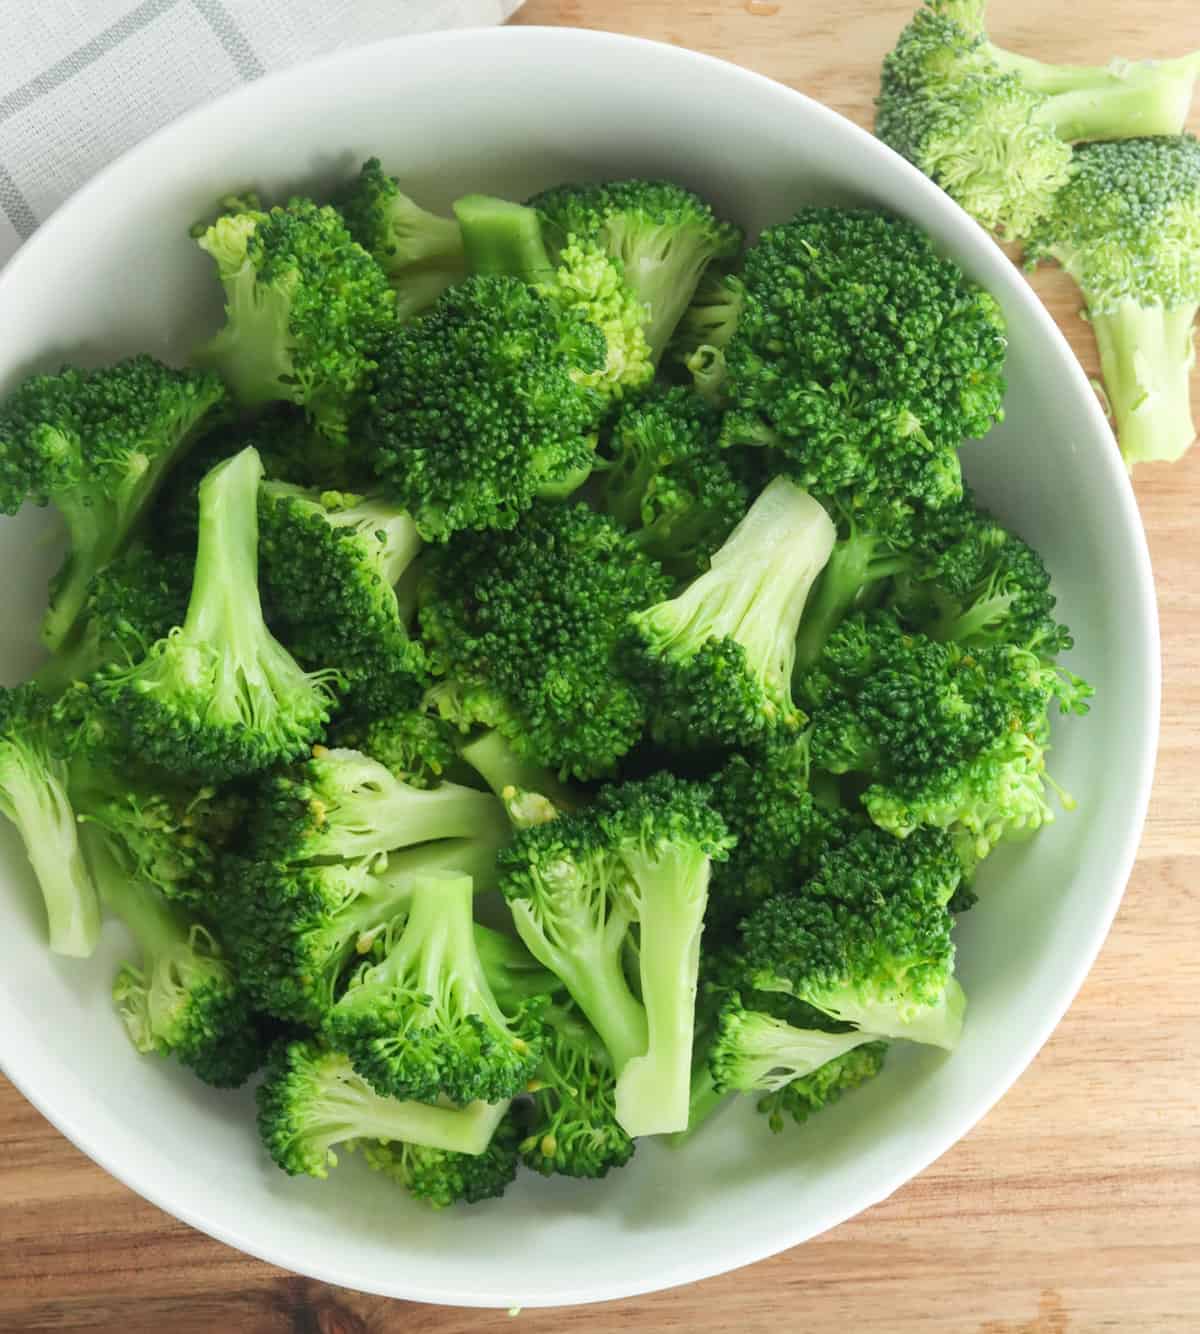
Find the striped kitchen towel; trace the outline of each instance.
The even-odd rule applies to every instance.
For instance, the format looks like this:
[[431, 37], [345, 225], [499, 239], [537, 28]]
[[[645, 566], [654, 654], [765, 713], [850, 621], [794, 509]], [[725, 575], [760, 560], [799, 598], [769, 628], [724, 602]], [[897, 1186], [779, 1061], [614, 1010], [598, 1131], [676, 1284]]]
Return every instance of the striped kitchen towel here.
[[1, 265], [55, 208], [109, 160], [187, 109], [265, 73], [320, 54], [389, 36], [503, 22], [522, 0], [33, 0], [26, 4], [0, 0], [0, 261]]

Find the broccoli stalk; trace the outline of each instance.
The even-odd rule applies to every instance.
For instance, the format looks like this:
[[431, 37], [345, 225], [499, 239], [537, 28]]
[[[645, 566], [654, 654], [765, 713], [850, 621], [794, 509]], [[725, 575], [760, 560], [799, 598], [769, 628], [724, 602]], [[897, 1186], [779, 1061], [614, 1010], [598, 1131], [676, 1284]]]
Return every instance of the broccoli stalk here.
[[134, 939], [141, 964], [124, 963], [114, 981], [113, 996], [130, 1039], [140, 1053], [173, 1054], [206, 1082], [217, 1087], [238, 1087], [261, 1065], [261, 1040], [251, 1008], [217, 942], [206, 927], [186, 917], [162, 897], [155, 887], [137, 877], [116, 841], [98, 825], [88, 823], [82, 831], [86, 855], [105, 906], [119, 917]]
[[281, 1044], [272, 1055], [266, 1078], [257, 1091], [259, 1133], [273, 1160], [286, 1172], [324, 1178], [338, 1161], [335, 1146], [353, 1141], [400, 1142], [469, 1155], [483, 1155], [507, 1111], [507, 1101], [494, 1104], [474, 1103], [461, 1107], [398, 1100], [378, 1094], [353, 1068], [347, 1056], [323, 1048], [308, 1040]]
[[47, 914], [50, 948], [56, 953], [72, 957], [89, 957], [94, 950], [100, 934], [100, 909], [95, 886], [80, 848], [77, 819], [68, 790], [68, 765], [55, 754], [48, 731], [47, 706], [34, 686], [26, 685], [12, 689], [0, 689], [0, 812], [16, 826], [37, 879]]
[[453, 207], [459, 225], [468, 266], [473, 273], [512, 276], [532, 284], [548, 280], [554, 267], [542, 236], [542, 222], [534, 210], [503, 199], [475, 194], [456, 200]]
[[263, 469], [256, 450], [248, 448], [210, 472], [200, 488], [200, 531], [192, 591], [184, 624], [154, 646], [146, 658], [131, 668], [113, 666], [98, 675], [94, 689], [136, 753], [171, 771], [214, 782], [248, 774], [304, 753], [328, 718], [332, 672], [306, 673], [265, 627], [258, 587], [257, 492]]
[[581, 803], [580, 795], [558, 780], [551, 771], [519, 755], [500, 732], [491, 730], [462, 748], [461, 756], [484, 780], [493, 793], [503, 801], [510, 819], [518, 829], [556, 818], [561, 812], [576, 809]]
[[383, 961], [362, 968], [326, 1017], [325, 1030], [333, 1046], [349, 1054], [355, 1069], [381, 1094], [430, 1102], [444, 1095], [460, 1105], [477, 1099], [493, 1102], [514, 1096], [525, 1086], [537, 1064], [539, 1048], [520, 1034], [524, 1013], [535, 1001], [521, 1008], [512, 1027], [493, 996], [476, 946], [472, 918], [472, 884], [469, 876], [428, 874], [413, 877], [410, 886], [407, 918], [386, 946]]

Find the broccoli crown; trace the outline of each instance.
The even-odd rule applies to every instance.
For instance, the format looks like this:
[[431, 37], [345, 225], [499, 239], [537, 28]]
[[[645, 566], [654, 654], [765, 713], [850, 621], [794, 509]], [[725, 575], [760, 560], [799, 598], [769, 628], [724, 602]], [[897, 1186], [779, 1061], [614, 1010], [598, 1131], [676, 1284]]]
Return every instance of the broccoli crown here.
[[375, 362], [378, 345], [394, 322], [395, 298], [383, 272], [369, 254], [353, 240], [337, 210], [297, 198], [283, 208], [223, 215], [197, 241], [213, 258], [226, 294], [226, 325], [196, 355], [199, 362], [220, 371], [238, 402], [248, 407], [278, 401], [295, 402], [326, 435], [342, 441]]
[[737, 456], [719, 451], [720, 414], [699, 395], [677, 386], [627, 404], [606, 441], [601, 498], [604, 509], [623, 526], [634, 532], [640, 547], [675, 575], [686, 576], [702, 570], [749, 508], [751, 489], [737, 467]]
[[1080, 145], [1075, 151], [1070, 181], [1056, 195], [1052, 207], [1032, 231], [1025, 246], [1028, 260], [1055, 258], [1083, 289], [1091, 315], [1111, 313], [1126, 301], [1169, 309], [1200, 303], [1200, 143], [1192, 134]]
[[388, 853], [433, 840], [473, 836], [505, 819], [502, 806], [494, 796], [448, 782], [426, 790], [405, 782], [384, 764], [357, 751], [315, 748], [311, 757], [296, 767], [269, 775], [262, 784], [254, 837], [255, 855], [262, 860], [290, 863], [336, 860], [386, 864]]
[[258, 589], [257, 492], [263, 468], [256, 452], [250, 447], [213, 470], [201, 485], [199, 543], [191, 596], [185, 620], [133, 667], [109, 666], [94, 679], [93, 692], [135, 754], [171, 772], [204, 781], [220, 781], [251, 773], [304, 753], [328, 719], [333, 673], [307, 674], [265, 627]]
[[796, 1080], [807, 1077], [855, 1048], [873, 1040], [872, 1035], [857, 1029], [834, 1034], [819, 1028], [800, 1028], [775, 1015], [747, 1007], [735, 993], [726, 1000], [720, 1013], [716, 1035], [707, 1057], [716, 1092], [774, 1092]]
[[616, 1119], [614, 1073], [607, 1053], [595, 1032], [573, 1009], [548, 1012], [544, 1029], [542, 1062], [528, 1088], [531, 1105], [523, 1120], [519, 1151], [523, 1163], [541, 1174], [593, 1179], [604, 1177], [610, 1169], [624, 1166], [633, 1155], [635, 1144]]
[[411, 1197], [437, 1210], [456, 1204], [472, 1204], [502, 1196], [516, 1176], [519, 1164], [518, 1143], [519, 1131], [510, 1117], [500, 1123], [486, 1149], [481, 1154], [469, 1154], [397, 1141], [365, 1141], [360, 1146], [364, 1160], [370, 1167], [403, 1187]]
[[76, 815], [68, 789], [68, 766], [58, 753], [61, 748], [45, 697], [32, 683], [10, 688], [0, 687], [0, 812], [15, 825], [21, 837], [41, 891], [47, 915], [50, 949], [59, 954], [85, 958], [94, 951], [100, 932], [100, 908], [95, 886], [80, 848]]
[[716, 218], [711, 207], [694, 193], [667, 181], [626, 180], [584, 185], [567, 184], [543, 192], [528, 202], [542, 217], [553, 248], [556, 243], [569, 244], [570, 239], [598, 245], [620, 262], [626, 281], [646, 309], [645, 336], [655, 362], [659, 358], [710, 263], [734, 257], [741, 249], [742, 230]]
[[763, 233], [745, 257], [746, 297], [737, 329], [726, 351], [729, 409], [722, 431], [727, 445], [770, 445], [789, 474], [822, 501], [845, 496], [858, 508], [897, 509], [917, 503], [936, 508], [961, 496], [961, 475], [956, 451], [965, 438], [983, 436], [1002, 415], [1005, 326], [996, 299], [968, 280], [952, 261], [939, 257], [927, 235], [908, 221], [878, 211], [811, 207]]
[[515, 277], [476, 275], [446, 292], [424, 318], [397, 331], [384, 348], [363, 426], [374, 466], [385, 487], [412, 516], [424, 538], [443, 541], [458, 529], [513, 528], [540, 492], [581, 480], [591, 470], [601, 396], [584, 381], [604, 368], [606, 351], [600, 327], [579, 316], [567, 315]]
[[506, 1105], [431, 1106], [380, 1096], [353, 1069], [348, 1058], [309, 1039], [277, 1042], [270, 1055], [265, 1078], [256, 1091], [259, 1135], [272, 1158], [285, 1172], [324, 1178], [338, 1161], [334, 1146], [354, 1141], [401, 1142], [454, 1153], [484, 1155], [506, 1112]]
[[808, 594], [834, 546], [834, 524], [812, 497], [781, 476], [767, 486], [700, 575], [680, 595], [632, 615], [631, 665], [651, 697], [651, 727], [656, 739], [684, 746], [753, 743], [774, 732], [795, 733], [804, 717], [793, 702], [791, 687], [797, 630]]
[[409, 515], [384, 499], [332, 492], [316, 493], [283, 483], [267, 483], [260, 489], [260, 555], [264, 597], [287, 644], [300, 661], [310, 667], [337, 666], [361, 708], [402, 698], [423, 675], [424, 661], [419, 645], [409, 637], [394, 587], [420, 549], [420, 539]]
[[169, 468], [187, 451], [207, 422], [224, 410], [226, 395], [216, 375], [172, 369], [148, 356], [140, 356], [92, 372], [68, 367], [56, 374], [29, 377], [0, 406], [0, 512], [14, 514], [26, 500], [42, 506], [52, 502], [64, 516], [70, 543], [66, 561], [51, 585], [51, 605], [43, 626], [43, 637], [52, 650], [63, 644], [80, 611], [93, 576], [124, 549], [153, 500]]
[[785, 1114], [797, 1124], [804, 1124], [810, 1116], [881, 1072], [889, 1045], [879, 1040], [860, 1045], [825, 1063], [811, 1073], [795, 1079], [758, 1100], [758, 1110], [767, 1116], [770, 1129], [778, 1134], [783, 1128]]
[[250, 1002], [212, 933], [167, 902], [153, 885], [139, 878], [136, 858], [130, 855], [122, 838], [111, 836], [100, 824], [88, 823], [83, 832], [88, 863], [96, 879], [103, 901], [123, 922], [133, 938], [141, 959], [122, 965], [114, 981], [113, 996], [131, 1041], [138, 1051], [173, 1055], [205, 1082], [218, 1087], [238, 1087], [258, 1068], [263, 1058], [262, 1040]]
[[413, 877], [406, 919], [391, 930], [383, 961], [363, 966], [326, 1016], [324, 1028], [332, 1046], [349, 1054], [355, 1069], [381, 1094], [431, 1103], [442, 1096], [462, 1105], [475, 1100], [494, 1102], [513, 1097], [524, 1088], [539, 1062], [540, 1042], [535, 1035], [538, 997], [524, 1003], [511, 1026], [492, 993], [476, 947], [472, 919], [472, 882], [468, 876], [431, 875]]
[[644, 724], [643, 700], [621, 667], [621, 648], [628, 616], [666, 594], [668, 585], [659, 568], [615, 523], [585, 506], [544, 502], [531, 511], [516, 533], [461, 535], [454, 543], [431, 552], [420, 596], [420, 624], [433, 669], [450, 683], [434, 697], [444, 715], [466, 726], [476, 722], [499, 729], [520, 755], [568, 776], [584, 778], [604, 773], [637, 741]]
[[963, 999], [953, 975], [954, 953], [948, 904], [962, 876], [953, 841], [941, 831], [919, 830], [903, 841], [876, 829], [862, 831], [823, 858], [814, 875], [794, 892], [775, 896], [758, 907], [743, 923], [742, 956], [746, 981], [761, 990], [786, 991], [827, 1014], [884, 1037], [901, 1036], [950, 1048], [961, 1030]]

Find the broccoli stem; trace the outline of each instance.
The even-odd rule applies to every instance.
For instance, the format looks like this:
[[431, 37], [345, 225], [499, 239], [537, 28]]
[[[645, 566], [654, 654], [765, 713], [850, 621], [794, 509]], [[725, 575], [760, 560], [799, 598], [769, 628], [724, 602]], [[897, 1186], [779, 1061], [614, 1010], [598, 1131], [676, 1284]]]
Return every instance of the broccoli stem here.
[[952, 1050], [961, 1034], [967, 999], [957, 979], [951, 978], [936, 1004], [922, 1007], [910, 1016], [886, 1001], [864, 1000], [857, 989], [850, 987], [841, 992], [830, 992], [803, 996], [805, 1000], [832, 1017], [870, 1032], [874, 1038], [901, 1039]]
[[688, 1127], [699, 954], [711, 862], [704, 852], [666, 846], [623, 858], [635, 881], [639, 930], [639, 969], [643, 1002], [647, 1019], [648, 1044], [645, 1054], [632, 1058], [618, 1073], [616, 1092], [616, 1117], [630, 1137], [683, 1131]]
[[453, 208], [461, 229], [463, 246], [470, 271], [476, 274], [506, 275], [534, 283], [544, 280], [552, 273], [553, 267], [543, 240], [540, 219], [535, 210], [498, 198], [478, 194], [464, 197], [454, 203]]
[[1114, 311], [1089, 315], [1099, 347], [1103, 379], [1123, 455], [1129, 467], [1139, 462], [1179, 460], [1189, 448], [1196, 436], [1190, 401], [1190, 373], [1196, 358], [1193, 334], [1198, 308], [1195, 303], [1171, 309], [1141, 306], [1126, 299]]
[[18, 739], [0, 739], [0, 811], [18, 828], [41, 891], [47, 916], [50, 948], [55, 953], [70, 957], [89, 958], [96, 946], [100, 931], [100, 908], [96, 889], [80, 847], [76, 815], [68, 795], [66, 768], [42, 749]]
[[665, 1142], [672, 1147], [682, 1147], [689, 1143], [698, 1131], [718, 1109], [734, 1096], [729, 1091], [717, 1091], [708, 1063], [705, 1059], [693, 1072], [689, 1097], [688, 1120], [686, 1128], [668, 1135]]
[[505, 737], [499, 731], [491, 730], [461, 749], [461, 756], [484, 780], [495, 795], [508, 803], [518, 794], [539, 794], [560, 810], [571, 810], [578, 804], [577, 797], [547, 769], [519, 756]]
[[1003, 71], [1013, 73], [1032, 91], [1044, 94], [1047, 99], [1039, 114], [1067, 142], [1180, 134], [1186, 122], [1191, 104], [1193, 86], [1199, 66], [1195, 55], [1167, 62], [1114, 62], [1111, 66], [1095, 67], [1049, 64], [987, 44], [987, 52]]
[[189, 948], [190, 925], [150, 886], [131, 875], [120, 863], [112, 850], [106, 832], [87, 821], [83, 827], [88, 859], [104, 906], [120, 919], [131, 935], [142, 957], [145, 970], [149, 972], [154, 961]]
[[65, 562], [53, 578], [49, 605], [42, 622], [41, 635], [44, 644], [54, 652], [63, 644], [77, 620], [93, 577], [117, 556], [129, 530], [117, 524], [109, 498], [88, 492], [77, 499], [64, 495], [56, 498], [56, 503], [64, 517], [69, 535], [70, 546]]

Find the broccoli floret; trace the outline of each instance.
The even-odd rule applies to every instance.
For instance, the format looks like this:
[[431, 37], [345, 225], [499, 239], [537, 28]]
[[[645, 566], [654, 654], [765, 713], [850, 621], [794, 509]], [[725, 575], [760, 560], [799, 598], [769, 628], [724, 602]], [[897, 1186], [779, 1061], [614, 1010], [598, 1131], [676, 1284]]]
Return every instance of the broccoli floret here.
[[50, 947], [57, 954], [87, 958], [94, 950], [100, 933], [100, 910], [96, 889], [80, 848], [76, 813], [69, 794], [69, 770], [54, 732], [47, 700], [35, 686], [28, 684], [10, 689], [0, 687], [0, 812], [17, 827], [41, 891], [47, 915]]
[[655, 738], [684, 746], [752, 743], [772, 733], [797, 732], [803, 716], [793, 702], [791, 688], [797, 629], [810, 590], [834, 544], [835, 527], [817, 501], [782, 476], [767, 486], [700, 576], [679, 595], [632, 616], [634, 666], [651, 696], [651, 727]]
[[428, 874], [412, 878], [404, 923], [391, 928], [382, 961], [363, 966], [325, 1018], [324, 1029], [332, 1046], [347, 1053], [356, 1069], [379, 1093], [431, 1102], [442, 1096], [462, 1105], [477, 1099], [492, 1102], [513, 1097], [524, 1088], [537, 1065], [540, 1050], [531, 1016], [538, 1004], [530, 1000], [509, 1021], [491, 991], [476, 947], [472, 919], [473, 886], [470, 877]]
[[1196, 55], [1173, 61], [1114, 61], [1103, 67], [1055, 66], [1012, 53], [989, 42], [984, 27], [985, 0], [926, 0], [884, 62], [875, 129], [880, 138], [932, 178], [985, 226], [1021, 238], [1048, 211], [1055, 193], [1071, 176], [1071, 141], [1179, 134], [1186, 120], [1199, 64]]
[[751, 489], [736, 468], [736, 456], [718, 448], [721, 415], [697, 394], [678, 386], [626, 405], [606, 442], [599, 497], [602, 507], [635, 537], [641, 547], [674, 575], [685, 578], [703, 569], [749, 508]]
[[427, 1105], [378, 1095], [353, 1069], [347, 1057], [308, 1040], [281, 1043], [273, 1050], [265, 1079], [257, 1090], [258, 1128], [263, 1142], [275, 1163], [290, 1174], [324, 1178], [338, 1161], [335, 1146], [356, 1141], [402, 1142], [456, 1154], [484, 1155], [508, 1108], [506, 1101], [493, 1105], [477, 1103], [462, 1107]]
[[501, 1196], [516, 1177], [519, 1161], [517, 1146], [519, 1132], [510, 1115], [500, 1123], [486, 1149], [480, 1154], [469, 1154], [397, 1141], [367, 1141], [360, 1145], [363, 1158], [369, 1166], [400, 1185], [415, 1199], [437, 1210], [455, 1204], [472, 1204]]
[[771, 1093], [808, 1076], [860, 1046], [877, 1040], [871, 1033], [858, 1029], [835, 1033], [819, 1029], [800, 1028], [775, 1015], [750, 1008], [735, 994], [725, 1002], [719, 1018], [717, 1031], [708, 1059], [716, 1092]]
[[881, 1072], [889, 1045], [880, 1041], [858, 1046], [821, 1066], [810, 1074], [794, 1080], [759, 1100], [757, 1109], [768, 1117], [769, 1128], [776, 1134], [783, 1129], [785, 1115], [789, 1115], [796, 1124], [804, 1124], [810, 1116]]
[[400, 190], [398, 180], [384, 172], [378, 157], [365, 161], [358, 176], [335, 202], [353, 239], [371, 255], [383, 270], [396, 293], [396, 315], [399, 320], [408, 320], [431, 306], [446, 288], [466, 276], [462, 236], [457, 220], [426, 211]]
[[605, 339], [606, 355], [603, 367], [580, 377], [581, 382], [599, 391], [607, 401], [620, 399], [627, 391], [645, 385], [655, 371], [643, 328], [645, 309], [625, 280], [620, 263], [607, 254], [599, 244], [569, 236], [559, 245], [545, 245], [541, 220], [536, 210], [492, 197], [476, 195], [462, 198], [453, 205], [461, 227], [469, 265], [474, 273], [507, 275], [525, 281], [568, 318], [581, 318], [598, 327]]
[[346, 439], [349, 420], [376, 365], [378, 346], [394, 323], [395, 297], [382, 270], [365, 250], [355, 242], [335, 209], [297, 198], [284, 207], [222, 216], [197, 241], [213, 258], [226, 296], [226, 325], [195, 354], [197, 362], [220, 371], [238, 402], [249, 408], [280, 401], [297, 404], [322, 432], [338, 442]]
[[601, 396], [582, 381], [604, 365], [605, 343], [599, 328], [580, 318], [568, 318], [519, 279], [499, 276], [475, 276], [446, 292], [424, 318], [400, 329], [384, 348], [363, 427], [374, 467], [387, 490], [412, 516], [425, 539], [443, 541], [459, 529], [514, 527], [539, 494], [565, 494], [585, 480], [593, 465]]
[[[502, 887], [520, 935], [536, 958], [560, 977], [579, 1008], [601, 1037], [617, 1075], [616, 1105], [619, 1122], [630, 1136], [678, 1131], [686, 1126], [700, 941], [712, 860], [723, 857], [731, 841], [719, 816], [707, 802], [707, 790], [663, 774], [645, 782], [604, 789], [588, 810], [521, 831], [501, 854]], [[638, 965], [641, 1002], [634, 997], [624, 971], [623, 957], [634, 922], [638, 927]]]
[[966, 279], [956, 264], [938, 256], [929, 237], [914, 224], [886, 213], [868, 210], [809, 207], [784, 224], [767, 229], [745, 255], [745, 301], [735, 333], [726, 351], [728, 408], [722, 432], [727, 445], [770, 446], [783, 469], [822, 502], [842, 497], [860, 508], [902, 512], [916, 503], [935, 508], [958, 499], [963, 489], [957, 451], [964, 439], [983, 436], [1003, 415], [1005, 332], [999, 305], [991, 295]]
[[59, 374], [31, 376], [0, 406], [0, 512], [14, 514], [27, 501], [39, 505], [54, 504], [65, 520], [69, 541], [68, 558], [52, 582], [49, 608], [42, 626], [43, 639], [52, 650], [63, 645], [85, 601], [93, 576], [127, 547], [167, 473], [226, 404], [226, 393], [216, 375], [172, 369], [147, 356], [141, 356], [93, 372], [66, 367]]
[[140, 960], [122, 965], [113, 984], [113, 997], [130, 1038], [138, 1051], [173, 1055], [203, 1081], [217, 1087], [238, 1087], [260, 1066], [264, 1054], [261, 1037], [250, 1002], [211, 931], [167, 902], [152, 885], [140, 878], [135, 860], [126, 855], [125, 845], [97, 823], [87, 823], [82, 832], [86, 856], [105, 906], [118, 916], [132, 935]]
[[946, 907], [961, 879], [961, 866], [951, 838], [940, 831], [920, 830], [903, 840], [869, 828], [824, 858], [814, 876], [791, 892], [768, 899], [743, 924], [742, 967], [747, 984], [761, 990], [787, 992], [824, 1013], [884, 1038], [902, 1038], [952, 1049], [962, 1028], [966, 997], [953, 975], [955, 950], [950, 935], [953, 919]]
[[520, 756], [566, 777], [587, 778], [603, 774], [638, 740], [644, 725], [644, 701], [622, 667], [622, 645], [629, 615], [666, 595], [669, 585], [660, 570], [614, 522], [584, 506], [544, 502], [532, 510], [514, 534], [463, 534], [447, 547], [429, 551], [426, 576], [420, 591], [420, 626], [434, 672], [445, 679], [430, 701], [444, 716], [467, 728], [476, 724], [498, 729]]
[[523, 1163], [542, 1174], [592, 1179], [602, 1178], [612, 1169], [624, 1166], [634, 1154], [634, 1142], [616, 1118], [614, 1073], [607, 1052], [594, 1031], [572, 1007], [548, 1012], [543, 1030], [543, 1059], [528, 1087], [532, 1106], [523, 1120], [519, 1151]]
[[61, 647], [36, 673], [34, 680], [49, 697], [58, 695], [74, 683], [85, 681], [101, 668], [114, 662], [129, 667], [144, 657], [153, 645], [184, 620], [191, 588], [193, 560], [176, 552], [163, 556], [136, 542], [126, 553], [104, 567], [91, 580], [79, 619]]
[[303, 754], [328, 720], [333, 673], [307, 674], [266, 628], [259, 599], [257, 497], [263, 467], [252, 447], [214, 469], [201, 485], [199, 545], [187, 618], [133, 667], [110, 666], [94, 678], [93, 691], [134, 754], [176, 774], [217, 782], [254, 772]]
[[333, 748], [357, 750], [378, 761], [411, 787], [434, 788], [447, 779], [462, 782], [464, 766], [458, 763], [458, 727], [416, 706], [420, 702], [415, 700], [412, 708], [367, 715], [353, 715], [339, 720], [330, 733], [330, 743]]
[[264, 781], [256, 813], [253, 849], [257, 859], [289, 864], [330, 861], [378, 863], [395, 851], [435, 840], [483, 836], [506, 826], [502, 804], [492, 795], [448, 782], [424, 790], [405, 782], [380, 762], [354, 750], [331, 750], [319, 745], [305, 763], [271, 776]]
[[421, 541], [411, 517], [382, 497], [306, 491], [286, 483], [265, 482], [260, 491], [260, 557], [264, 601], [273, 610], [275, 627], [300, 662], [310, 668], [337, 666], [345, 680], [344, 707], [373, 715], [410, 695], [424, 674], [424, 655], [408, 633], [394, 588], [420, 550]]
[[595, 244], [620, 263], [622, 274], [646, 311], [644, 329], [652, 360], [657, 363], [710, 263], [736, 257], [743, 241], [740, 228], [717, 219], [711, 207], [692, 192], [666, 181], [628, 180], [596, 184], [564, 185], [545, 191], [527, 202], [542, 218], [544, 230], [552, 247], [571, 238], [585, 245]]
[[1028, 260], [1056, 259], [1080, 287], [1099, 348], [1106, 395], [1126, 464], [1178, 460], [1196, 438], [1190, 400], [1190, 374], [1195, 361], [1194, 333], [1200, 298], [1200, 144], [1192, 135], [1084, 145], [1075, 152], [1071, 177], [1028, 239]]

